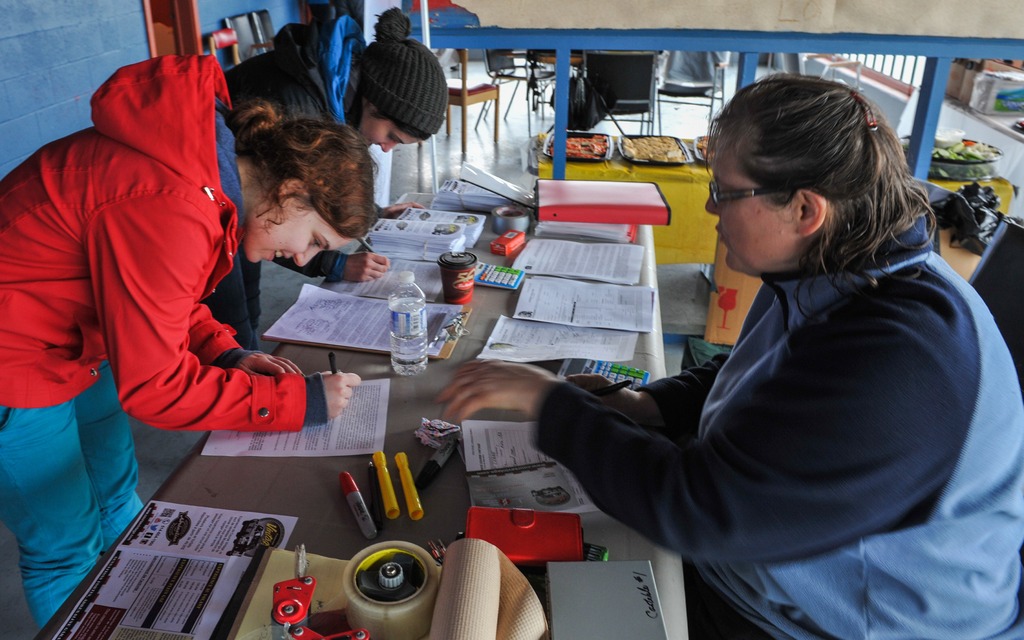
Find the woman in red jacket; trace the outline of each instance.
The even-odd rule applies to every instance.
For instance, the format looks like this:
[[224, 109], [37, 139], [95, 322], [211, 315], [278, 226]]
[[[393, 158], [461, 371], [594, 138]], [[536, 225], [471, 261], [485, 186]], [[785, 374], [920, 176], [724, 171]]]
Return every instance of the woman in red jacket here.
[[230, 269], [237, 250], [252, 262], [286, 256], [300, 263], [365, 234], [374, 219], [372, 165], [362, 138], [349, 127], [315, 119], [284, 120], [265, 102], [231, 111], [223, 74], [213, 57], [163, 57], [119, 69], [92, 97], [94, 126], [44, 146], [0, 182], [0, 383], [0, 518], [18, 538], [21, 572], [29, 606], [38, 624], [45, 623], [142, 506], [135, 492], [137, 468], [126, 412], [146, 424], [169, 429], [264, 431], [295, 431], [325, 422], [345, 409], [360, 377], [351, 373], [303, 375], [291, 361], [239, 348], [231, 329], [215, 321], [200, 302]]

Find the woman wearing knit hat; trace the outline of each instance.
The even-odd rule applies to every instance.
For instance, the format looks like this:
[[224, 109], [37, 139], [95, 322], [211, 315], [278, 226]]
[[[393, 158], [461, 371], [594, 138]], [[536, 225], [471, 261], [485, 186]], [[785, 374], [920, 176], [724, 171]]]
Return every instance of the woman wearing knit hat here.
[[[383, 155], [399, 144], [419, 143], [437, 132], [445, 120], [447, 104], [447, 79], [434, 53], [411, 37], [411, 22], [398, 7], [380, 13], [375, 28], [375, 41], [364, 47], [361, 28], [348, 15], [322, 24], [288, 24], [274, 37], [274, 49], [245, 61], [225, 73], [233, 103], [237, 104], [256, 97], [277, 102], [290, 115], [330, 116], [357, 128], [370, 145], [371, 154], [378, 161], [377, 204], [386, 205], [389, 198], [389, 158]], [[260, 313], [259, 291], [260, 265], [241, 261], [234, 272], [206, 302], [217, 319], [234, 327], [240, 344], [257, 349], [256, 331]], [[326, 251], [300, 269], [290, 261], [277, 262], [313, 277], [325, 276], [328, 281], [348, 280], [363, 281], [378, 278], [388, 270], [388, 258], [374, 253], [347, 254], [337, 251]], [[402, 203], [383, 207], [383, 215], [395, 215], [416, 203]]]

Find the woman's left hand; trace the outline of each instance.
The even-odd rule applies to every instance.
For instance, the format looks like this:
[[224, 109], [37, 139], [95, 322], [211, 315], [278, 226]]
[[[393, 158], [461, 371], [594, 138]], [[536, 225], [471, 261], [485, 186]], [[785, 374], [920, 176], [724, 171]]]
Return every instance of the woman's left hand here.
[[405, 202], [403, 203], [397, 203], [381, 208], [381, 217], [386, 218], [395, 218], [407, 209], [410, 208], [424, 208], [423, 205], [416, 202]]
[[505, 409], [516, 409], [523, 412], [529, 420], [535, 420], [539, 415], [541, 404], [553, 387], [561, 383], [554, 374], [536, 366], [489, 360], [478, 360], [463, 365], [446, 388], [439, 394], [436, 401], [447, 405], [444, 414], [456, 423], [480, 410], [488, 408]]
[[299, 367], [288, 359], [266, 354], [261, 352], [257, 352], [242, 359], [235, 367], [253, 375], [274, 375], [282, 373], [290, 373], [301, 374], [302, 372]]
[[343, 279], [347, 281], [358, 282], [370, 281], [381, 277], [387, 272], [390, 266], [390, 261], [386, 256], [375, 253], [362, 252], [349, 255], [343, 269]]

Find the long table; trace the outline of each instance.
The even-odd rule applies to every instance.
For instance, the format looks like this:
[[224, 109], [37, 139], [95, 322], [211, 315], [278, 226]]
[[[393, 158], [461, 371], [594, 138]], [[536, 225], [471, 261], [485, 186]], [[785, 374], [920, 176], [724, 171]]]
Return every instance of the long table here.
[[[289, 549], [302, 542], [310, 553], [344, 559], [351, 558], [369, 543], [360, 533], [338, 487], [338, 472], [350, 471], [358, 482], [365, 484], [369, 456], [301, 458], [213, 457], [200, 455], [202, 440], [158, 490], [153, 499], [190, 505], [297, 516], [298, 523], [289, 539]], [[433, 401], [459, 365], [479, 354], [499, 315], [513, 315], [516, 294], [496, 288], [477, 287], [470, 305], [473, 310], [468, 326], [469, 333], [460, 339], [449, 360], [431, 360], [425, 373], [405, 378], [392, 374], [389, 355], [335, 349], [339, 370], [356, 372], [364, 379], [391, 378], [385, 449], [390, 462], [398, 451], [407, 452], [412, 470], [419, 469], [434, 451], [419, 444], [413, 434], [423, 417], [440, 418], [442, 407]], [[671, 639], [687, 639], [681, 560], [678, 555], [653, 545], [646, 537], [597, 512], [582, 515], [585, 541], [607, 547], [613, 560], [649, 559], [652, 564]], [[410, 521], [404, 507], [398, 520], [386, 520], [382, 533], [373, 543], [392, 540], [408, 541], [426, 548], [428, 540], [439, 538], [449, 544], [464, 528], [466, 512], [470, 504], [464, 464], [455, 456], [421, 495], [425, 513], [421, 521]], [[665, 371], [660, 315], [656, 314], [655, 332], [640, 336], [633, 364], [651, 371], [652, 378], [664, 377]], [[287, 344], [275, 350], [276, 354], [294, 360], [304, 371], [327, 370], [329, 349]], [[637, 241], [647, 247], [642, 273], [642, 284], [657, 286], [651, 228], [642, 226]], [[89, 577], [37, 638], [50, 638], [94, 576]], [[515, 412], [487, 411], [473, 417], [482, 419], [521, 420]], [[485, 262], [500, 259], [486, 252], [493, 233], [487, 233], [480, 239], [476, 251]]]

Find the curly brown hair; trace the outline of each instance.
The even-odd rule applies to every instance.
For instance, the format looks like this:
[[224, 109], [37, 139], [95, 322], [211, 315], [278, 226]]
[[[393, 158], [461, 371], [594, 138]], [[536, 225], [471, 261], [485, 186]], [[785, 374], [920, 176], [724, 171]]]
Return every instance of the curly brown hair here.
[[936, 223], [925, 192], [909, 171], [902, 144], [877, 107], [847, 85], [805, 76], [779, 74], [766, 77], [740, 90], [714, 120], [709, 136], [709, 154], [727, 152], [738, 161], [741, 170], [761, 186], [783, 190], [767, 199], [779, 206], [789, 201], [798, 188], [807, 188], [827, 198], [831, 210], [822, 232], [801, 259], [802, 273], [867, 277], [881, 248], [926, 215], [931, 231]]
[[376, 220], [373, 179], [375, 166], [363, 138], [355, 129], [326, 117], [288, 117], [273, 104], [264, 100], [253, 100], [240, 105], [228, 114], [226, 121], [236, 138], [236, 153], [247, 158], [252, 162], [265, 196], [276, 205], [282, 205], [282, 185], [295, 179], [305, 185], [304, 193], [284, 196], [300, 198], [313, 209], [341, 236], [349, 238], [363, 237]]

